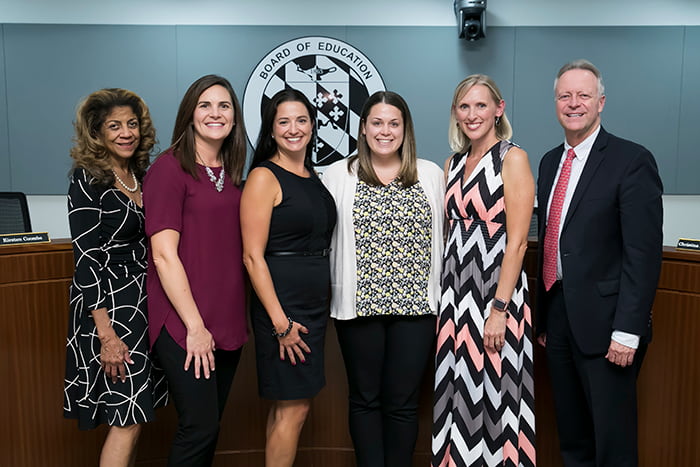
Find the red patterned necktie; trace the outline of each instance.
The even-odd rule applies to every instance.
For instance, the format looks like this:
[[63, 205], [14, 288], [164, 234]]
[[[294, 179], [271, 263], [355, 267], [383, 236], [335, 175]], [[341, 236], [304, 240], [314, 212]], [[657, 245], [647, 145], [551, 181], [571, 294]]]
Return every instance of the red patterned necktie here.
[[544, 241], [543, 260], [543, 277], [545, 290], [549, 291], [556, 280], [560, 223], [562, 210], [571, 172], [571, 167], [575, 154], [572, 147], [568, 151], [557, 182], [550, 207]]

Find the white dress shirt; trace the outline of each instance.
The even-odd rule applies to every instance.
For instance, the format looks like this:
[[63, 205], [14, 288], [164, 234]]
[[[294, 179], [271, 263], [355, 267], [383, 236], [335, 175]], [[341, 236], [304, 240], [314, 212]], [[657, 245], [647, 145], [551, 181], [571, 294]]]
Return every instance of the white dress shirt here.
[[[585, 139], [578, 145], [574, 148], [575, 156], [572, 161], [570, 177], [564, 199], [560, 218], [559, 235], [561, 235], [561, 230], [565, 220], [572, 198], [590, 152], [600, 130], [600, 124], [592, 134]], [[636, 335], [617, 330], [613, 330], [612, 339], [619, 343], [632, 348], [638, 348], [640, 338]], [[551, 190], [547, 207], [547, 217], [549, 214], [554, 192], [563, 165], [568, 151], [572, 147], [565, 140], [564, 149], [560, 161], [556, 176]], [[561, 280], [563, 277], [560, 250], [558, 247], [557, 268], [557, 279]]]

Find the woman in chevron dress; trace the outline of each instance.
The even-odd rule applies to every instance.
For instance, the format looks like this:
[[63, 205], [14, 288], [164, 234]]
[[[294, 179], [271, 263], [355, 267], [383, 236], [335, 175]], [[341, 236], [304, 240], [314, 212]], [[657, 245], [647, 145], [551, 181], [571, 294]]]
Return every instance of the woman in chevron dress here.
[[483, 75], [471, 75], [459, 84], [453, 98], [449, 135], [451, 147], [456, 152], [446, 163], [447, 192], [445, 205], [449, 226], [442, 273], [442, 297], [438, 322], [432, 461], [433, 467], [452, 466], [535, 466], [535, 447], [532, 324], [525, 273], [522, 269], [534, 199], [534, 182], [526, 153], [508, 140], [513, 132], [504, 112], [505, 104], [497, 87], [491, 78]]

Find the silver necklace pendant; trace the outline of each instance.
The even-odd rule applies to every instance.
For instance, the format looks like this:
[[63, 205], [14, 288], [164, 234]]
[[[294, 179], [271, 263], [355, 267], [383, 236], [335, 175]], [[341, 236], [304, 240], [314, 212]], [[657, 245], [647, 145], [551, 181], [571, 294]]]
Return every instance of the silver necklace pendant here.
[[205, 165], [205, 169], [208, 176], [211, 182], [214, 183], [217, 192], [222, 192], [224, 185], [224, 181], [225, 171], [222, 165], [218, 179], [214, 174], [211, 168]]
[[137, 180], [133, 171], [130, 172], [132, 179], [134, 183], [134, 187], [133, 188], [126, 185], [124, 181], [120, 178], [114, 170], [115, 169], [111, 169], [118, 183], [125, 189], [129, 192], [131, 193], [135, 193], [138, 189], [139, 184]]

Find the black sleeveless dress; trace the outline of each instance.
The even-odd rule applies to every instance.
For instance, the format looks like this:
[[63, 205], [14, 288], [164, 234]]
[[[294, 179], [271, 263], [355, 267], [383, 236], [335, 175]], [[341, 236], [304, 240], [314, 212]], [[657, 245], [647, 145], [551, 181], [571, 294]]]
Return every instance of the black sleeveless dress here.
[[[278, 339], [272, 336], [272, 322], [258, 298], [254, 293], [251, 310], [255, 342], [259, 393], [261, 397], [273, 400], [289, 400], [310, 398], [316, 395], [325, 384], [324, 363], [324, 340], [329, 311], [330, 274], [329, 257], [317, 253], [328, 249], [336, 220], [336, 207], [331, 195], [313, 172], [308, 178], [298, 176], [269, 161], [264, 161], [261, 166], [270, 169], [279, 182], [283, 193], [282, 202], [273, 209], [266, 253], [266, 259], [278, 298], [286, 314], [294, 320], [308, 328], [309, 333], [301, 337], [311, 349], [303, 364], [297, 357], [297, 365], [293, 367], [286, 356], [285, 361], [280, 360]], [[307, 252], [308, 256], [296, 255], [275, 255], [274, 252]]]

